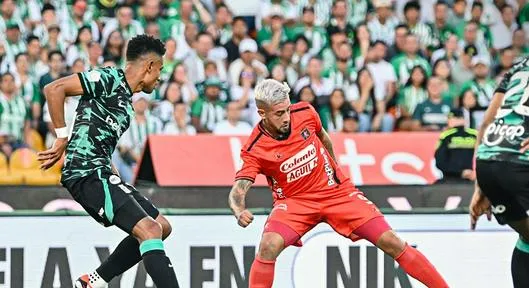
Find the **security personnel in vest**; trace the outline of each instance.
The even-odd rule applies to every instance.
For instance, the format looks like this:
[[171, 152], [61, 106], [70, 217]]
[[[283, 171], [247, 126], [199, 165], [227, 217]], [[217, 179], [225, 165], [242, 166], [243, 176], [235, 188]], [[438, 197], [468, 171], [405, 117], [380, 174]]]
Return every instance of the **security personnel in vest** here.
[[444, 176], [441, 182], [453, 180], [459, 180], [463, 179], [473, 181], [475, 180], [475, 173], [473, 170], [473, 160], [474, 148], [478, 132], [474, 129], [469, 128], [465, 128], [465, 121], [462, 109], [452, 109], [448, 116], [448, 127], [440, 136], [435, 153], [436, 165], [443, 173]]

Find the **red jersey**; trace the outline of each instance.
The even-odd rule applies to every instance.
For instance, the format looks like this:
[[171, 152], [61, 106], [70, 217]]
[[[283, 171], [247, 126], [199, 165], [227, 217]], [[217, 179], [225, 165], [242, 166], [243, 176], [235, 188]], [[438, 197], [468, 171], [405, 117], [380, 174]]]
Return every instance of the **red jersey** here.
[[265, 175], [276, 200], [290, 197], [296, 195], [318, 194], [322, 192], [330, 191], [340, 187], [346, 187], [355, 189], [349, 178], [344, 175], [317, 135], [323, 129], [320, 119], [314, 108], [309, 103], [298, 103], [291, 106], [291, 132], [288, 138], [282, 140], [274, 139], [260, 124], [256, 126], [241, 151], [242, 167], [236, 174], [236, 180], [245, 179], [253, 182], [258, 173]]

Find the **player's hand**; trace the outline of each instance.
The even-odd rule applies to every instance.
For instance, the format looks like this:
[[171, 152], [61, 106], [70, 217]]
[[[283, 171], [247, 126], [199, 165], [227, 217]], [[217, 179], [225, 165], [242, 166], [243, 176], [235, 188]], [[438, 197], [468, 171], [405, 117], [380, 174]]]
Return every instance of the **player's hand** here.
[[461, 177], [464, 179], [471, 180], [469, 181], [474, 181], [476, 176], [475, 177], [475, 172], [471, 169], [466, 169], [462, 171]]
[[486, 214], [489, 221], [491, 221], [491, 204], [488, 198], [481, 192], [480, 188], [476, 186], [474, 193], [472, 197], [469, 209], [470, 210], [471, 230], [475, 230], [477, 221], [481, 215]]
[[252, 213], [248, 210], [245, 210], [243, 211], [237, 215], [235, 215], [238, 221], [238, 225], [239, 225], [244, 228], [245, 228], [250, 224], [253, 222], [254, 217]]
[[520, 153], [522, 153], [522, 154], [529, 150], [529, 138], [525, 139], [520, 145], [521, 147], [520, 149]]
[[46, 170], [53, 166], [56, 162], [60, 160], [67, 146], [68, 142], [68, 138], [57, 138], [54, 142], [52, 147], [45, 151], [37, 153], [38, 159], [41, 163], [40, 168]]

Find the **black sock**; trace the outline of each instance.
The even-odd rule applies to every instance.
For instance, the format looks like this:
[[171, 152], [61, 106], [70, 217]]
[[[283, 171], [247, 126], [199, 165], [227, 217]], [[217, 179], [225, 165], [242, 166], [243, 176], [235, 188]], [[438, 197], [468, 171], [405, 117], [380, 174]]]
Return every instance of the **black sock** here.
[[173, 267], [163, 248], [163, 243], [161, 239], [149, 239], [141, 243], [139, 249], [142, 256], [144, 265], [147, 272], [150, 276], [157, 288], [179, 288], [176, 276]]
[[109, 256], [96, 270], [103, 280], [108, 283], [115, 277], [123, 273], [135, 265], [142, 260], [142, 258], [139, 249], [139, 242], [133, 237], [129, 235], [121, 241], [113, 252]]
[[529, 287], [529, 243], [527, 243], [521, 239], [519, 239], [513, 252], [511, 266], [511, 271], [513, 280], [514, 288], [524, 288]]

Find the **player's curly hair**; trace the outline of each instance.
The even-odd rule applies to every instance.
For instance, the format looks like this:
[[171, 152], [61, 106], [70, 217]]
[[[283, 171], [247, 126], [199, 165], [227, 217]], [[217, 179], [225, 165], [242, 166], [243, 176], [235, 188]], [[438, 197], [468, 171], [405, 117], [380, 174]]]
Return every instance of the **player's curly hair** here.
[[127, 61], [134, 61], [146, 54], [150, 53], [154, 53], [160, 56], [164, 55], [166, 51], [164, 43], [160, 40], [148, 35], [143, 34], [137, 36], [133, 38], [128, 42], [126, 55]]

